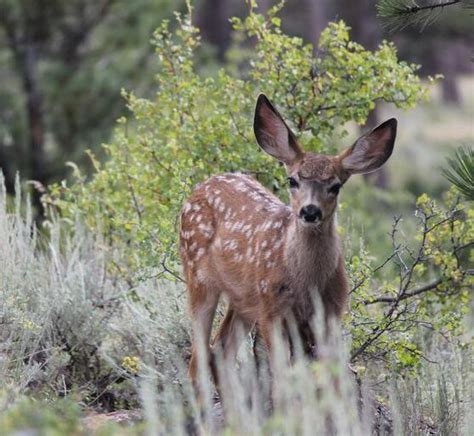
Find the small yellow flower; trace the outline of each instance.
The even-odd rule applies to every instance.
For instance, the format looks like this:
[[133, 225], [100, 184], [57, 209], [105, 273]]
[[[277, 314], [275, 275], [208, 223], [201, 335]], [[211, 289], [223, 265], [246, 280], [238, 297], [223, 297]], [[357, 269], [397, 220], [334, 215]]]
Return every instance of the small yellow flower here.
[[34, 330], [38, 328], [38, 327], [33, 321], [26, 319], [24, 320], [23, 320], [21, 324], [24, 329], [27, 330]]
[[122, 364], [121, 364], [124, 369], [132, 374], [138, 374], [138, 373], [140, 369], [140, 361], [138, 357], [136, 356], [125, 356], [122, 361]]

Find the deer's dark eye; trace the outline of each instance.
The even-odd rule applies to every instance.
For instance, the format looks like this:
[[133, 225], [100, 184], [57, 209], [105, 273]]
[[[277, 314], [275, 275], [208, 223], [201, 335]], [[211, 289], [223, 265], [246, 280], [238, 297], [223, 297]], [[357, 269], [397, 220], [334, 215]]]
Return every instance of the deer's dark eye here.
[[298, 188], [299, 186], [299, 182], [298, 184], [297, 180], [292, 177], [288, 177], [288, 180], [287, 178], [290, 188]]
[[337, 183], [328, 188], [328, 192], [332, 194], [337, 195], [339, 192], [342, 185], [339, 183]]

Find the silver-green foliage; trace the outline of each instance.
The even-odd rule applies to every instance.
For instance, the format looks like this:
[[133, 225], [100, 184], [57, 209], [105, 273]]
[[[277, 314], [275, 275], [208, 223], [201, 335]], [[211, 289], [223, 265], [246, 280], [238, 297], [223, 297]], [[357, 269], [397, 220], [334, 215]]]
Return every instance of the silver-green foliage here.
[[[440, 335], [423, 335], [422, 353], [409, 347], [415, 331], [403, 330], [402, 319], [384, 318], [382, 313], [358, 309], [355, 321], [369, 320], [384, 331], [379, 340], [371, 343], [373, 355], [381, 359], [398, 359], [402, 364], [415, 356], [418, 360], [412, 373], [400, 375], [393, 367], [380, 365], [376, 360], [358, 368], [364, 402], [360, 415], [358, 405], [359, 393], [353, 377], [346, 368], [350, 352], [375, 334], [353, 324], [343, 337], [339, 332], [323, 348], [326, 358], [314, 364], [300, 358], [289, 367], [283, 343], [276, 346], [274, 401], [273, 411], [268, 408], [268, 384], [256, 373], [251, 354], [245, 347], [240, 353], [238, 366], [220, 367], [226, 374], [222, 394], [225, 417], [223, 421], [220, 409], [208, 397], [204, 414], [200, 413], [186, 374], [186, 361], [189, 351], [188, 325], [186, 320], [184, 286], [157, 279], [143, 280], [133, 287], [124, 279], [111, 274], [105, 265], [111, 262], [121, 263], [120, 252], [104, 242], [103, 238], [76, 224], [73, 233], [64, 232], [57, 220], [51, 223], [48, 236], [32, 232], [31, 211], [17, 198], [16, 205], [7, 207], [4, 190], [0, 190], [0, 284], [2, 291], [0, 302], [0, 380], [0, 427], [5, 432], [37, 427], [49, 434], [72, 432], [89, 434], [82, 421], [77, 420], [78, 410], [67, 405], [44, 406], [44, 412], [27, 401], [17, 401], [20, 394], [32, 393], [47, 403], [62, 395], [90, 405], [108, 408], [141, 407], [149, 434], [185, 433], [192, 428], [207, 431], [213, 428], [227, 429], [230, 434], [309, 434], [313, 431], [324, 433], [328, 425], [342, 434], [368, 434], [375, 415], [379, 426], [390, 428], [394, 424], [402, 433], [416, 434], [423, 425], [459, 433], [468, 426], [470, 400], [472, 396], [472, 354], [469, 347], [461, 348], [449, 335], [449, 329]], [[436, 244], [437, 236], [429, 247], [435, 260], [448, 275], [458, 276], [447, 253], [440, 253]], [[455, 296], [446, 295], [445, 299], [435, 301], [443, 310], [436, 315], [441, 321], [454, 322], [446, 316], [458, 310]], [[376, 413], [372, 408], [368, 392], [378, 385], [381, 390]], [[357, 294], [354, 308], [371, 298], [365, 289]], [[396, 306], [405, 317], [411, 317], [413, 306]], [[320, 345], [325, 335], [320, 323], [315, 323]], [[363, 274], [363, 287], [371, 271], [357, 268], [355, 272]], [[387, 386], [394, 380], [391, 397], [387, 393]], [[424, 299], [427, 305], [434, 296], [425, 293]], [[419, 207], [432, 208], [423, 199]], [[387, 321], [396, 327], [394, 331], [387, 329]], [[436, 229], [450, 236], [440, 224]], [[142, 426], [130, 433], [141, 433]], [[381, 295], [393, 302], [394, 297]], [[431, 326], [426, 320], [419, 325]], [[204, 385], [209, 379], [203, 374]], [[423, 306], [419, 316], [425, 316]]]
[[[153, 280], [141, 284], [147, 288], [147, 294], [139, 287], [132, 290], [127, 282], [109, 274], [106, 265], [110, 262], [119, 262], [115, 250], [105, 245], [103, 238], [86, 231], [83, 226], [76, 224], [72, 233], [66, 233], [58, 221], [51, 222], [48, 229], [50, 236], [38, 235], [32, 224], [30, 207], [26, 201], [26, 219], [22, 219], [22, 200], [17, 196], [14, 212], [7, 207], [6, 196], [0, 179], [0, 287], [2, 296], [0, 300], [0, 377], [4, 388], [22, 392], [34, 391], [49, 392], [53, 395], [66, 395], [74, 391], [87, 403], [101, 404], [105, 407], [116, 407], [120, 398], [120, 389], [112, 389], [113, 385], [128, 379], [132, 374], [128, 363], [130, 356], [139, 355], [143, 363], [149, 354], [154, 368], [161, 369], [163, 376], [170, 357], [178, 347], [184, 351], [188, 348], [182, 346], [187, 339], [183, 298], [178, 297], [182, 290], [168, 284], [166, 292], [159, 292], [160, 284]], [[156, 294], [151, 304], [146, 303], [152, 293]], [[122, 389], [130, 395], [131, 389]], [[155, 298], [160, 294], [166, 297]]]

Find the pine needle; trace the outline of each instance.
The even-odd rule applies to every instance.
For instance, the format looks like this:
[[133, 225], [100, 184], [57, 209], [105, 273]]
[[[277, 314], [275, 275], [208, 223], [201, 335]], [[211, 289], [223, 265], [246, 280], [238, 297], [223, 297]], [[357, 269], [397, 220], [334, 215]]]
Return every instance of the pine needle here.
[[470, 201], [474, 201], [474, 149], [471, 147], [465, 146], [467, 147], [459, 147], [456, 151], [454, 157], [447, 159], [448, 163], [448, 168], [444, 169], [443, 173], [448, 180]]
[[468, 0], [443, 0], [445, 1], [434, 0], [420, 5], [414, 0], [380, 0], [376, 5], [378, 16], [382, 18], [385, 26], [391, 31], [401, 30], [410, 25], [421, 26], [421, 31], [436, 20], [442, 12], [444, 8], [453, 5], [460, 3], [468, 3]]

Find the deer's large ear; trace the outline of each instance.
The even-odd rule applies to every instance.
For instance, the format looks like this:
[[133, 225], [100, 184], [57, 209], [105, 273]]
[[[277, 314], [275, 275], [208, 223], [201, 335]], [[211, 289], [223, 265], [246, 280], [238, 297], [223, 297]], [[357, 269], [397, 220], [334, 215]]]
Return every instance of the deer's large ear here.
[[286, 124], [281, 116], [265, 95], [260, 94], [257, 101], [254, 120], [254, 132], [259, 146], [267, 153], [287, 165], [291, 165], [303, 157], [304, 153], [298, 144], [295, 136]]
[[347, 178], [350, 174], [364, 173], [369, 173], [374, 171], [381, 167], [388, 159], [391, 155], [393, 150], [396, 135], [397, 125], [397, 119], [391, 118], [380, 125], [368, 133], [362, 136], [355, 142], [353, 146], [348, 149], [338, 156], [341, 167]]

